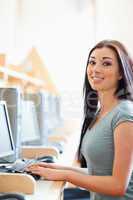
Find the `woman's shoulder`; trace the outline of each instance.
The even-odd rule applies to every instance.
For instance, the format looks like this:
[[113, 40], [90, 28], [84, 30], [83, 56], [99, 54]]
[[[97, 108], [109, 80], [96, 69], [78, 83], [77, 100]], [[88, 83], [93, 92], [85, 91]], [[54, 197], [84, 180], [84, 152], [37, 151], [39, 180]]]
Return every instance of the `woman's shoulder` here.
[[122, 100], [117, 107], [115, 111], [116, 111], [113, 117], [112, 124], [113, 129], [119, 124], [125, 121], [129, 121], [133, 122], [133, 102], [129, 100]]
[[119, 113], [133, 113], [133, 101], [127, 100], [121, 100], [119, 104], [118, 109]]

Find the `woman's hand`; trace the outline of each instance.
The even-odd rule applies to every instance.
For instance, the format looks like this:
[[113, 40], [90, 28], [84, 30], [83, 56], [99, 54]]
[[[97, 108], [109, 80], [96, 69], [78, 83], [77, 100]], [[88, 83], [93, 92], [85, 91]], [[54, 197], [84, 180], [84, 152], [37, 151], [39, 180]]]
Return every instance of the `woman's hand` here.
[[42, 177], [47, 180], [56, 181], [66, 181], [67, 177], [66, 179], [67, 175], [67, 170], [63, 170], [61, 166], [51, 163], [37, 163], [39, 164], [34, 164], [28, 167], [27, 170], [28, 171], [29, 171], [34, 174], [40, 175]]
[[46, 168], [59, 169], [64, 169], [67, 167], [63, 166], [53, 163], [39, 162], [40, 163], [36, 163], [32, 165], [32, 164], [29, 166], [35, 166], [35, 165]]

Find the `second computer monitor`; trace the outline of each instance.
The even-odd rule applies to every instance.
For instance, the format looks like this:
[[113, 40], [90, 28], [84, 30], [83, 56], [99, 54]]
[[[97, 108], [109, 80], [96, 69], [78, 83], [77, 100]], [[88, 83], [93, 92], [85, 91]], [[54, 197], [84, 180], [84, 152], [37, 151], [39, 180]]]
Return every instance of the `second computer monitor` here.
[[21, 141], [23, 145], [34, 145], [39, 144], [40, 138], [39, 126], [38, 123], [36, 111], [34, 102], [32, 101], [27, 100], [23, 100], [22, 102], [21, 113]]

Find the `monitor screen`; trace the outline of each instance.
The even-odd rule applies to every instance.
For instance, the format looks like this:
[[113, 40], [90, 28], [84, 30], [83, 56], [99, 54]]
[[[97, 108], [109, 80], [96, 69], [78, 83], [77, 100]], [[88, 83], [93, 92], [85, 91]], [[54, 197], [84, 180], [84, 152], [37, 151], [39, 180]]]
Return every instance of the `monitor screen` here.
[[55, 99], [56, 115], [56, 118], [58, 122], [58, 126], [60, 124], [61, 126], [62, 122], [61, 109], [61, 100], [60, 96], [56, 96]]
[[40, 135], [38, 122], [37, 117], [35, 106], [34, 102], [27, 100], [23, 100], [22, 103], [21, 118], [22, 116], [21, 121], [21, 138], [22, 144], [32, 144], [32, 141], [34, 145], [34, 142], [40, 140]]
[[41, 101], [40, 100], [39, 113], [39, 122], [41, 137], [42, 138], [41, 143], [43, 145], [47, 145], [48, 143], [48, 136], [53, 126], [53, 125], [52, 121], [50, 117], [51, 117], [51, 105], [50, 101], [51, 95], [49, 92], [45, 91], [40, 91], [39, 93]]
[[1, 101], [0, 102], [0, 158], [14, 154], [15, 152], [12, 136], [12, 135], [9, 122], [8, 114], [6, 106], [6, 103]]
[[20, 136], [21, 138], [20, 131], [20, 123], [21, 115], [20, 117], [21, 105], [21, 90], [19, 88], [15, 87], [0, 87], [0, 100], [5, 101], [6, 103], [7, 108], [9, 116], [10, 124], [12, 132], [13, 141], [14, 141], [15, 150], [15, 154], [13, 156], [9, 156], [7, 159], [11, 162], [16, 160], [16, 159], [20, 157], [21, 146]]

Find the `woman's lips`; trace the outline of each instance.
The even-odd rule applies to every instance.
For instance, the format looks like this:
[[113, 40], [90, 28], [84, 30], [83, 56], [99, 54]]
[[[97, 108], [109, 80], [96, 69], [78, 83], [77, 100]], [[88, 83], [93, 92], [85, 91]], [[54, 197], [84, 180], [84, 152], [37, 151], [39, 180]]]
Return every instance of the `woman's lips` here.
[[98, 83], [104, 80], [104, 78], [100, 77], [91, 77], [91, 78], [94, 83]]

